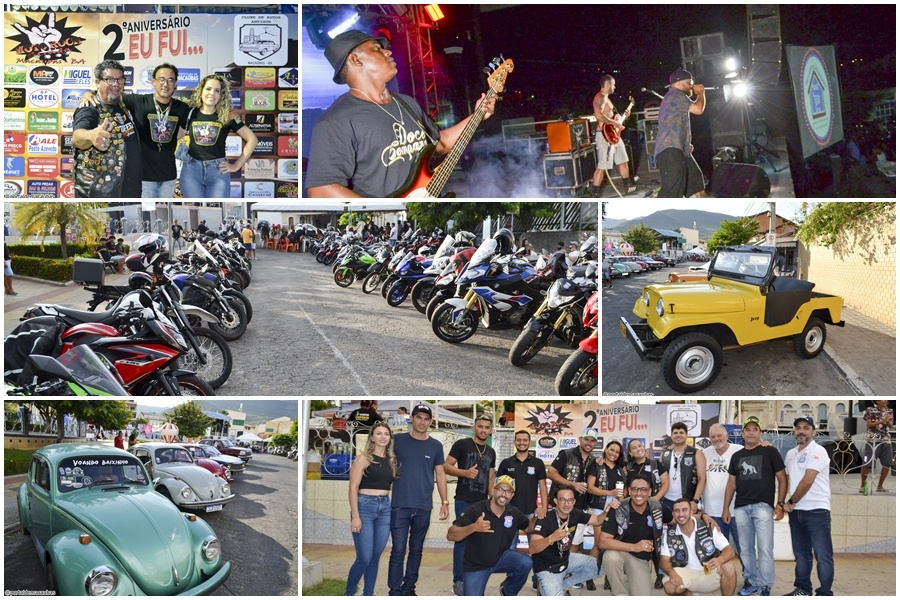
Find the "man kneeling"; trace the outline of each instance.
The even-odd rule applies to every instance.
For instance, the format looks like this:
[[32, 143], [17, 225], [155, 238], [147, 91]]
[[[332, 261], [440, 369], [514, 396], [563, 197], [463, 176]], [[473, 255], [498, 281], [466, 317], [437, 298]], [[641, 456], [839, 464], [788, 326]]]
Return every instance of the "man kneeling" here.
[[735, 555], [726, 538], [715, 528], [711, 528], [691, 515], [692, 507], [690, 500], [683, 498], [675, 502], [673, 508], [674, 523], [667, 525], [663, 533], [663, 541], [661, 551], [661, 567], [666, 576], [663, 580], [665, 592], [669, 595], [690, 596], [692, 592], [709, 593], [718, 592], [724, 596], [733, 596], [736, 588], [736, 574], [732, 561]]

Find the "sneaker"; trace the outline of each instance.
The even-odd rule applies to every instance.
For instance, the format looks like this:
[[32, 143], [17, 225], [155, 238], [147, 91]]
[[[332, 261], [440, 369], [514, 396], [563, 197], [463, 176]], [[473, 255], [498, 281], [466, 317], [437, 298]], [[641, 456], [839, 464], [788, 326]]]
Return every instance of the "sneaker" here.
[[596, 591], [596, 587], [594, 581], [591, 579], [585, 582], [586, 589], [590, 591]]
[[608, 578], [605, 578], [603, 589], [607, 591], [611, 591], [611, 587], [610, 582]]
[[663, 589], [663, 585], [662, 576], [661, 574], [657, 574], [657, 577], [654, 586], [655, 589], [660, 590], [658, 589]]
[[761, 587], [760, 590], [760, 596], [770, 596], [770, 588], [768, 587]]
[[464, 585], [462, 581], [454, 581], [453, 584], [453, 596], [464, 596]]
[[796, 589], [795, 589], [790, 593], [784, 595], [787, 596], [810, 596], [813, 595], [802, 590]]
[[760, 592], [760, 587], [752, 585], [749, 581], [745, 581], [744, 586], [738, 591], [738, 595], [743, 596], [747, 596], [755, 594]]
[[582, 583], [578, 583], [571, 586], [572, 589], [580, 589], [582, 588], [584, 584]]

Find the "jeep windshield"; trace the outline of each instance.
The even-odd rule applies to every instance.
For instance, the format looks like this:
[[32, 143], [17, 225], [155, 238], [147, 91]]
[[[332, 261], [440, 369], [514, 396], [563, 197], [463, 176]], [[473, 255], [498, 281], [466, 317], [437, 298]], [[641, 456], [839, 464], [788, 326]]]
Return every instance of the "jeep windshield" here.
[[774, 254], [767, 252], [720, 250], [716, 255], [708, 270], [711, 275], [732, 279], [758, 285], [764, 281], [770, 271], [770, 263]]

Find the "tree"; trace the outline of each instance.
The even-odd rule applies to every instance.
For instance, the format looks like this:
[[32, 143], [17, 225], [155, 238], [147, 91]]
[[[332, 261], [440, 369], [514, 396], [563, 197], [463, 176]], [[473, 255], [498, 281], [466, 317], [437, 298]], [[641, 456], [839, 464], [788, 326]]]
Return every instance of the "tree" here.
[[206, 416], [204, 408], [200, 405], [199, 401], [192, 400], [175, 406], [171, 411], [166, 411], [163, 413], [167, 420], [173, 423], [178, 427], [180, 436], [193, 438], [205, 435], [207, 428], [214, 424], [215, 420]]
[[64, 435], [64, 417], [69, 415], [76, 419], [91, 422], [105, 429], [122, 430], [133, 417], [132, 413], [125, 402], [120, 400], [48, 400], [33, 402], [35, 408], [46, 422], [57, 421], [57, 442], [62, 442]]
[[646, 227], [641, 222], [641, 225], [629, 229], [622, 237], [623, 240], [633, 246], [636, 255], [648, 254], [659, 249], [660, 243], [660, 239], [659, 235], [654, 229]]
[[720, 248], [727, 246], [745, 244], [758, 233], [759, 222], [750, 217], [743, 217], [735, 221], [723, 221], [720, 225], [720, 229], [713, 234], [707, 244], [707, 250], [711, 256]]
[[827, 247], [833, 246], [841, 232], [851, 229], [859, 222], [864, 221], [866, 217], [877, 214], [894, 206], [894, 202], [826, 202], [816, 204], [809, 213], [798, 231], [797, 236], [801, 241], [808, 245], [816, 241]]
[[104, 234], [107, 221], [104, 213], [97, 209], [108, 207], [108, 203], [96, 202], [21, 202], [13, 204], [15, 212], [12, 225], [19, 230], [23, 239], [33, 236], [40, 236], [42, 241], [57, 231], [59, 235], [62, 257], [67, 259], [67, 246], [66, 233], [67, 227], [76, 223], [80, 226], [81, 236], [90, 244]]
[[329, 400], [311, 400], [310, 403], [310, 411], [313, 412], [330, 408], [336, 407], [335, 401]]
[[369, 221], [371, 216], [369, 213], [351, 212], [342, 213], [338, 218], [338, 225], [350, 228], [354, 228], [361, 222]]
[[556, 210], [551, 204], [536, 202], [486, 202], [482, 203], [464, 202], [416, 202], [406, 204], [408, 216], [411, 220], [415, 220], [419, 227], [428, 228], [440, 227], [445, 228], [448, 221], [452, 219], [454, 223], [454, 231], [466, 230], [474, 232], [488, 216], [493, 218], [506, 215], [511, 215], [528, 224], [536, 217], [550, 217], [556, 214]]
[[287, 434], [276, 434], [270, 438], [271, 440], [271, 446], [279, 446], [288, 447], [296, 444], [296, 440]]
[[289, 435], [292, 437], [294, 446], [298, 444], [299, 434], [299, 419], [293, 419], [292, 426]]

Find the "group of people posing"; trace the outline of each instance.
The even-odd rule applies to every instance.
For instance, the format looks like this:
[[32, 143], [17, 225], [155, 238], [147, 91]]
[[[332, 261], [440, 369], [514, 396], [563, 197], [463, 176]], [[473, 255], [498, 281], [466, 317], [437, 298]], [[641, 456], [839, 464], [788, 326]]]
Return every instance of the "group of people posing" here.
[[[239, 118], [232, 115], [230, 85], [223, 76], [216, 74], [203, 77], [187, 103], [173, 97], [178, 81], [178, 68], [167, 63], [157, 66], [152, 73], [153, 94], [125, 94], [124, 66], [115, 60], [105, 60], [94, 67], [95, 90], [86, 93], [74, 114], [73, 143], [75, 150], [74, 178], [76, 198], [170, 198], [174, 196], [177, 176], [176, 150], [182, 136], [188, 135], [188, 143], [177, 155], [183, 163], [180, 178], [181, 196], [187, 198], [230, 198], [230, 174], [240, 170], [253, 153], [258, 141], [256, 135]], [[227, 131], [233, 131], [244, 140], [242, 154], [234, 163], [225, 159]]]
[[[649, 596], [654, 586], [670, 595], [690, 595], [694, 592], [735, 595], [738, 574], [733, 559], [739, 557], [744, 583], [738, 595], [770, 595], [774, 584], [774, 522], [788, 514], [796, 563], [793, 595], [813, 595], [811, 576], [814, 551], [819, 581], [816, 595], [830, 595], [834, 572], [830, 517], [829, 456], [815, 441], [815, 421], [809, 416], [794, 420], [795, 447], [782, 459], [778, 450], [763, 441], [759, 420], [750, 416], [742, 426], [743, 445], [729, 443], [727, 428], [717, 423], [709, 429], [710, 447], [701, 450], [687, 444], [688, 427], [680, 422], [671, 425], [671, 445], [656, 461], [638, 438], [629, 441], [627, 449], [617, 440], [609, 441], [599, 458], [593, 453], [598, 441], [597, 429], [584, 429], [576, 447], [561, 451], [549, 467], [531, 453], [531, 434], [524, 430], [515, 432], [515, 454], [497, 463], [496, 451], [487, 444], [494, 425], [489, 415], [476, 418], [472, 437], [455, 441], [445, 460], [442, 445], [427, 434], [433, 418], [431, 405], [421, 403], [412, 409], [409, 432], [395, 435], [386, 423], [368, 420], [371, 435], [353, 463], [350, 476], [351, 531], [357, 555], [349, 574], [345, 595], [354, 595], [362, 578], [364, 595], [373, 595], [381, 555], [390, 536], [392, 543], [387, 581], [390, 595], [414, 595], [433, 506], [432, 497], [436, 483], [441, 502], [439, 520], [449, 518], [447, 475], [457, 478], [454, 508], [456, 517], [446, 535], [454, 543], [452, 588], [455, 595], [482, 596], [492, 573], [507, 574], [499, 589], [502, 595], [517, 595], [530, 578], [539, 595], [567, 595], [570, 588], [596, 589], [593, 580], [603, 575], [613, 595]], [[593, 527], [594, 547], [586, 555], [582, 551], [586, 527]], [[527, 553], [517, 550], [521, 531], [528, 536]]]

